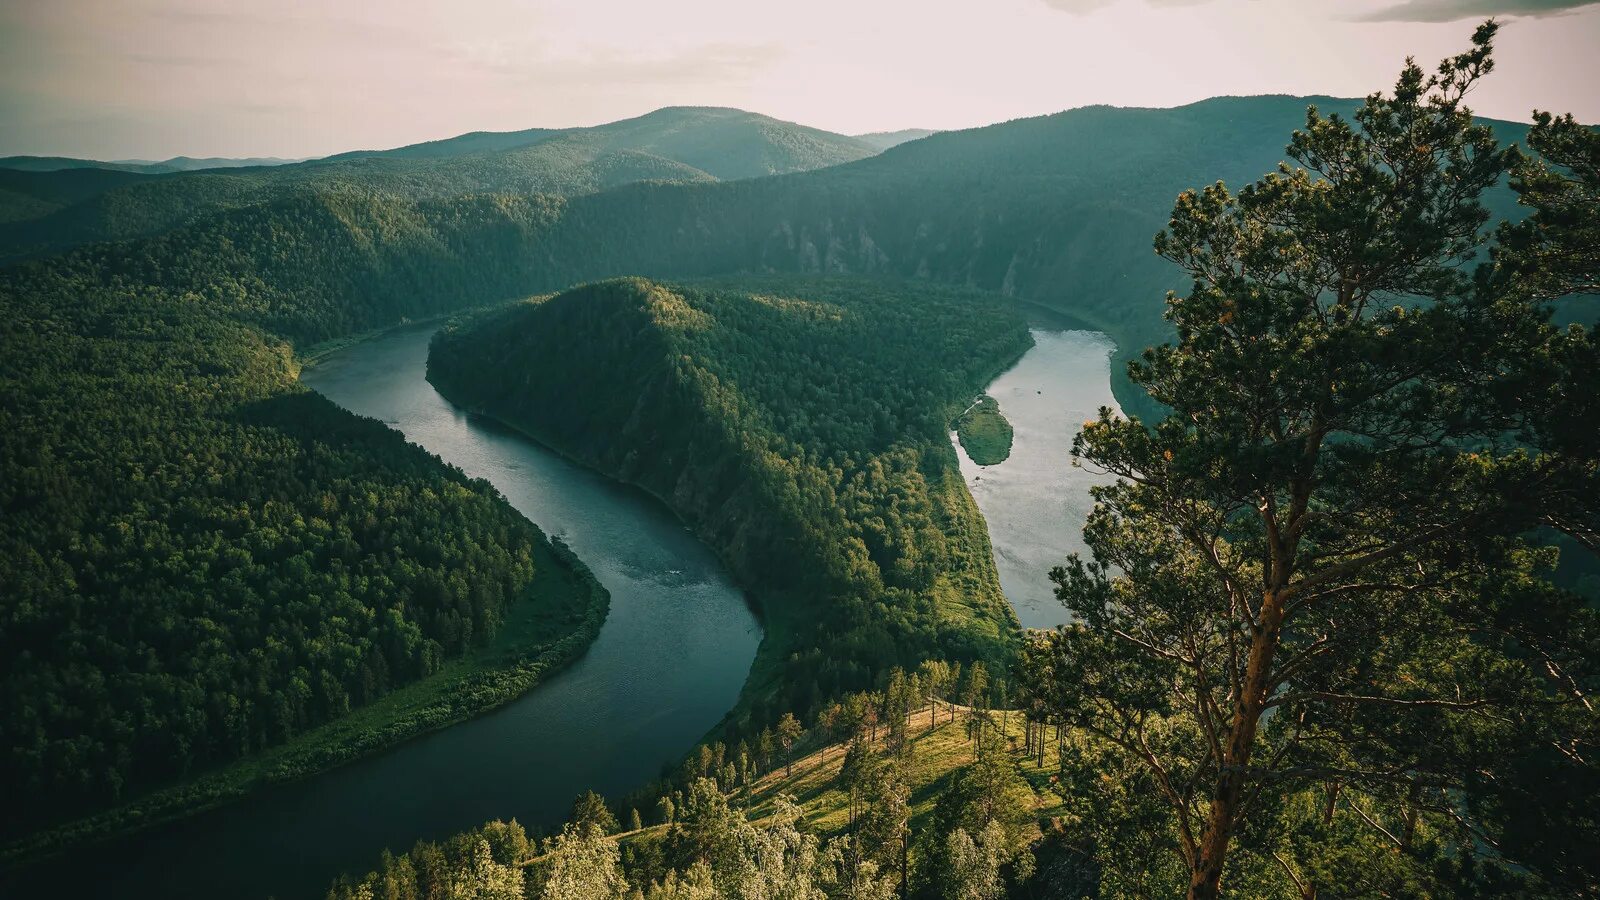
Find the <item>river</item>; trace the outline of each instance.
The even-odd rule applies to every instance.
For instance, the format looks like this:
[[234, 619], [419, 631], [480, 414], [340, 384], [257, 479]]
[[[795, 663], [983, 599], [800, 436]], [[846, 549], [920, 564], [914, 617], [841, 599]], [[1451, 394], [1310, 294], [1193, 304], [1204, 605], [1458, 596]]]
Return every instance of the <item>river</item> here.
[[319, 898], [338, 873], [371, 870], [383, 848], [406, 849], [418, 838], [441, 838], [498, 817], [546, 826], [563, 820], [575, 795], [588, 788], [616, 798], [640, 786], [680, 758], [731, 708], [747, 675], [762, 633], [744, 598], [713, 554], [655, 499], [584, 469], [495, 424], [467, 415], [440, 397], [423, 378], [431, 326], [394, 331], [339, 352], [303, 374], [302, 381], [350, 411], [380, 419], [470, 475], [487, 479], [544, 531], [565, 541], [611, 593], [610, 613], [596, 641], [581, 659], [531, 692], [491, 713], [309, 779], [266, 791], [210, 812], [73, 854], [69, 865], [51, 864], [20, 874], [7, 896]]
[[1068, 621], [1067, 610], [1055, 599], [1048, 572], [1074, 552], [1087, 552], [1080, 533], [1093, 504], [1088, 488], [1111, 480], [1107, 475], [1071, 465], [1070, 447], [1084, 421], [1095, 418], [1101, 405], [1118, 409], [1109, 382], [1109, 358], [1114, 346], [1107, 337], [1097, 332], [1034, 326], [1031, 330], [1036, 345], [986, 389], [1015, 430], [1011, 455], [994, 466], [979, 466], [955, 443], [963, 476], [988, 525], [1002, 589], [1025, 628], [1048, 628]]
[[[709, 550], [653, 498], [587, 470], [496, 424], [468, 415], [443, 399], [423, 378], [431, 325], [398, 330], [342, 350], [304, 372], [301, 381], [347, 409], [384, 421], [413, 441], [473, 476], [487, 479], [546, 533], [564, 539], [611, 593], [611, 611], [596, 641], [581, 659], [525, 696], [493, 712], [304, 781], [268, 790], [216, 810], [72, 854], [69, 861], [23, 871], [1, 893], [12, 896], [308, 898], [319, 896], [337, 874], [372, 869], [382, 848], [407, 849], [417, 838], [441, 838], [495, 818], [516, 818], [529, 825], [557, 824], [582, 789], [619, 797], [649, 780], [691, 748], [734, 704], [762, 634], [741, 593]], [[1111, 343], [1098, 333], [1035, 327], [1035, 346], [988, 388], [1016, 430], [1011, 456], [1001, 464], [980, 468], [956, 446], [967, 483], [988, 523], [1002, 586], [1025, 627], [1049, 627], [1067, 619], [1051, 592], [1047, 571], [1082, 545], [1080, 530], [1090, 507], [1087, 489], [1104, 478], [1070, 465], [1071, 436], [1102, 405], [1115, 406], [1106, 376]]]

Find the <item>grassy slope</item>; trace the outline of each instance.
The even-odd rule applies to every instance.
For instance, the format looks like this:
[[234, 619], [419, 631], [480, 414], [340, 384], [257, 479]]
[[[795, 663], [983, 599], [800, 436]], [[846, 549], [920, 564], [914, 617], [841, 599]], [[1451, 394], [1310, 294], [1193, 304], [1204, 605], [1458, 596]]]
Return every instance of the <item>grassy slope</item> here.
[[[848, 824], [848, 793], [839, 782], [848, 744], [843, 742], [805, 748], [790, 768], [780, 767], [756, 780], [747, 792], [730, 796], [731, 805], [744, 808], [750, 820], [759, 823], [770, 816], [780, 795], [792, 798], [803, 807], [805, 826], [826, 837], [844, 832]], [[938, 701], [935, 714], [925, 707], [908, 717], [912, 751], [902, 770], [910, 791], [912, 829], [915, 834], [927, 825], [939, 796], [956, 771], [973, 761], [973, 743], [966, 730], [969, 708]], [[1017, 711], [991, 711], [994, 728], [1003, 730], [1011, 746], [1009, 757], [1033, 792], [1034, 820], [1040, 824], [1061, 813], [1062, 805], [1051, 786], [1059, 761], [1053, 739], [1047, 739], [1043, 760], [1024, 756], [1023, 716]], [[633, 831], [625, 831], [613, 836], [621, 842], [658, 840], [666, 836], [667, 826], [652, 825]], [[876, 746], [882, 749], [887, 730], [880, 725]], [[929, 723], [936, 715], [936, 722], [930, 731]]]
[[[848, 823], [848, 792], [840, 787], [839, 777], [848, 745], [841, 743], [816, 748], [794, 763], [791, 774], [781, 767], [762, 777], [753, 785], [748, 799], [751, 817], [758, 820], [769, 815], [778, 796], [791, 796], [805, 808], [807, 824], [825, 834], [840, 833]], [[917, 829], [933, 810], [934, 803], [953, 772], [973, 761], [973, 743], [967, 731], [968, 708], [939, 701], [936, 705], [937, 724], [929, 731], [930, 711], [923, 707], [909, 716], [912, 753], [904, 768], [911, 796], [913, 830]], [[994, 726], [1002, 729], [1012, 747], [1010, 755], [1019, 772], [1034, 789], [1037, 819], [1054, 815], [1060, 803], [1049, 790], [1049, 783], [1059, 764], [1054, 745], [1047, 746], [1042, 767], [1037, 758], [1024, 758], [1023, 717], [1019, 711], [993, 712]], [[880, 747], [888, 730], [880, 725], [878, 737]]]
[[1013, 435], [1012, 427], [1001, 411], [997, 400], [986, 395], [978, 400], [957, 419], [956, 428], [961, 445], [971, 459], [978, 464], [984, 466], [1000, 464], [1008, 458], [1011, 450]]

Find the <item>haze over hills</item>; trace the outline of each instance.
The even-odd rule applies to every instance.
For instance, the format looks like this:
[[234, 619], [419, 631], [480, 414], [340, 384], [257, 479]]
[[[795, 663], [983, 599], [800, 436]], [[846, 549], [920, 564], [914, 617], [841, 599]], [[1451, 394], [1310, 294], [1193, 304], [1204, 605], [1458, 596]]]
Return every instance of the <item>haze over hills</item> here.
[[865, 158], [877, 151], [852, 138], [733, 109], [677, 107], [602, 126], [503, 133], [476, 133], [384, 151], [358, 151], [295, 164], [155, 177], [138, 184], [114, 185], [68, 202], [62, 195], [78, 184], [71, 173], [60, 175], [61, 182], [34, 183], [27, 199], [0, 203], [0, 221], [27, 223], [0, 229], [0, 257], [33, 255], [86, 242], [151, 234], [217, 211], [262, 202], [293, 192], [354, 187], [418, 197], [439, 197], [478, 193], [581, 195], [639, 181], [712, 181], [797, 172]]
[[[1150, 237], [1165, 225], [1175, 195], [1190, 187], [1222, 180], [1238, 185], [1271, 170], [1283, 159], [1287, 135], [1303, 125], [1307, 104], [1347, 114], [1359, 101], [1324, 97], [1261, 96], [1213, 99], [1172, 109], [1085, 108], [962, 131], [939, 133], [858, 162], [786, 178], [722, 185], [639, 185], [571, 200], [548, 240], [554, 260], [585, 262], [562, 275], [569, 280], [623, 274], [702, 275], [733, 271], [884, 275], [973, 286], [1049, 306], [1112, 335], [1120, 349], [1112, 368], [1123, 407], [1137, 410], [1142, 399], [1121, 380], [1122, 361], [1169, 334], [1160, 314], [1165, 291], [1183, 287], [1182, 275], [1151, 254]], [[1501, 189], [1488, 197], [1496, 216], [1518, 216], [1512, 193]], [[1526, 126], [1496, 122], [1502, 141], [1520, 141]]]
[[42, 172], [84, 169], [102, 169], [150, 174], [162, 174], [220, 168], [235, 168], [283, 165], [306, 161], [302, 159], [289, 159], [274, 157], [232, 158], [220, 157], [198, 158], [179, 156], [160, 161], [144, 160], [127, 160], [105, 161], [64, 157], [12, 156], [0, 158], [0, 169]]
[[680, 162], [722, 180], [805, 171], [872, 156], [878, 144], [736, 109], [716, 107], [666, 107], [637, 117], [595, 126], [559, 129], [537, 128], [512, 132], [479, 132], [382, 151], [355, 151], [328, 156], [328, 161], [367, 157], [443, 159], [464, 157], [556, 142], [595, 155], [625, 151], [644, 153]]
[[912, 128], [893, 131], [875, 132], [855, 135], [856, 140], [866, 143], [877, 148], [881, 151], [905, 142], [916, 140], [929, 136], [938, 132], [927, 129]]
[[[295, 193], [358, 190], [396, 195], [386, 206], [470, 193], [539, 193], [568, 197], [541, 231], [539, 253], [548, 268], [528, 289], [553, 289], [580, 279], [629, 274], [682, 276], [744, 271], [881, 274], [974, 286], [1044, 304], [1108, 331], [1126, 354], [1164, 336], [1160, 299], [1182, 281], [1149, 252], [1149, 239], [1165, 222], [1174, 195], [1188, 187], [1218, 180], [1239, 184], [1277, 166], [1288, 134], [1303, 124], [1307, 104], [1347, 114], [1359, 101], [1325, 97], [1221, 97], [1171, 109], [1096, 106], [911, 140], [876, 155], [861, 141], [734, 110], [681, 107], [592, 128], [470, 134], [447, 140], [248, 172], [166, 176], [117, 185], [77, 201], [59, 201], [63, 187], [99, 176], [68, 172], [38, 177], [27, 188], [61, 205], [54, 214], [0, 228], [0, 246], [46, 241], [52, 246], [152, 233], [188, 221], [204, 232], [208, 215]], [[1509, 191], [1490, 196], [1497, 215], [1517, 214]], [[1504, 141], [1518, 141], [1526, 126], [1496, 122]], [[786, 169], [789, 176], [717, 185], [721, 181]], [[347, 196], [340, 204], [375, 202]]]

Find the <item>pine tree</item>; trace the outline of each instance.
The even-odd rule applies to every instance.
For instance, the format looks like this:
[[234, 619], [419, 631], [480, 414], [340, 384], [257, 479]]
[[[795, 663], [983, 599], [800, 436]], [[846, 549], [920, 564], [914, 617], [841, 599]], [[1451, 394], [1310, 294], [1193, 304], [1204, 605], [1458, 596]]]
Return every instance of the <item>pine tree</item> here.
[[800, 722], [792, 713], [785, 712], [778, 722], [776, 734], [785, 756], [785, 771], [786, 777], [792, 775], [793, 752], [797, 742], [804, 732]]
[[[1538, 580], [1552, 557], [1523, 538], [1538, 525], [1593, 533], [1593, 505], [1576, 502], [1594, 459], [1573, 459], [1571, 444], [1534, 445], [1505, 400], [1560, 343], [1543, 306], [1509, 280], [1470, 274], [1488, 236], [1480, 194], [1506, 174], [1512, 158], [1461, 101], [1491, 66], [1492, 22], [1432, 77], [1408, 62], [1391, 96], [1372, 95], [1350, 121], [1311, 111], [1287, 148], [1294, 162], [1235, 194], [1220, 184], [1181, 196], [1155, 248], [1193, 278], [1190, 291], [1167, 301], [1178, 344], [1150, 349], [1129, 376], [1171, 413], [1152, 426], [1105, 411], [1080, 434], [1073, 453], [1119, 477], [1115, 485], [1095, 489], [1097, 504], [1084, 533], [1094, 561], [1075, 559], [1052, 575], [1075, 623], [1032, 643], [1022, 666], [1030, 701], [1089, 736], [1062, 777], [1106, 799], [1093, 825], [1107, 878], [1135, 866], [1148, 884], [1162, 864], [1117, 853], [1119, 828], [1139, 819], [1169, 836], [1190, 898], [1217, 897], [1226, 867], [1303, 894], [1336, 872], [1419, 880], [1442, 892], [1517, 875], [1482, 850], [1494, 813], [1469, 798], [1519, 779], [1524, 755], [1572, 745], [1576, 717], [1592, 723], [1580, 690], [1551, 675], [1592, 654], [1593, 612]], [[1327, 815], [1303, 813], [1331, 794]], [[1371, 890], [1328, 882], [1328, 893]]]

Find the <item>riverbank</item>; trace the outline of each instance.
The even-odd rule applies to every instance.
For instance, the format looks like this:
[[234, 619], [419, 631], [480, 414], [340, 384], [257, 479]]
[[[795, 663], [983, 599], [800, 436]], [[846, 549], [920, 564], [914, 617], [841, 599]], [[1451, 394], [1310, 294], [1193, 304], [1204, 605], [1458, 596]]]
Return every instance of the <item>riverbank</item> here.
[[1088, 331], [1100, 333], [1111, 341], [1112, 347], [1108, 367], [1110, 391], [1117, 407], [1124, 415], [1138, 415], [1151, 422], [1164, 414], [1164, 409], [1128, 377], [1128, 364], [1141, 358], [1145, 349], [1150, 346], [1175, 341], [1176, 335], [1161, 321], [1133, 324], [1112, 318], [1092, 310], [1065, 310], [1044, 302], [1017, 298], [1015, 303], [1028, 314], [1031, 326], [1039, 326], [1051, 331]]
[[1109, 480], [1092, 469], [1073, 465], [1069, 450], [1084, 421], [1095, 418], [1102, 406], [1118, 407], [1107, 382], [1114, 346], [1102, 333], [1034, 326], [1034, 349], [984, 388], [1004, 412], [1013, 432], [1010, 452], [1004, 461], [993, 465], [975, 457], [957, 433], [952, 440], [968, 490], [983, 514], [993, 546], [1002, 589], [1025, 628], [1049, 628], [1066, 622], [1066, 611], [1056, 599], [1048, 573], [1070, 554], [1087, 552], [1080, 532], [1094, 504], [1089, 490]]
[[[1014, 363], [1031, 343], [1022, 321], [1000, 298], [840, 279], [751, 278], [668, 285], [627, 278], [587, 285], [548, 301], [454, 323], [436, 334], [429, 357], [428, 380], [441, 394], [603, 474], [657, 496], [710, 547], [759, 602], [766, 634], [738, 704], [725, 720], [724, 740], [785, 710], [808, 710], [826, 696], [865, 685], [874, 671], [936, 655], [1003, 666], [1021, 630], [1000, 591], [984, 523], [962, 482], [956, 456], [945, 441], [946, 428], [978, 387]], [[807, 356], [836, 360], [839, 370], [818, 371], [801, 361]]]
[[390, 692], [378, 700], [283, 744], [96, 814], [47, 829], [0, 849], [0, 865], [21, 867], [82, 846], [124, 836], [232, 803], [264, 788], [305, 779], [480, 715], [519, 697], [581, 656], [598, 635], [608, 610], [609, 597], [587, 566], [559, 541], [541, 541], [535, 545], [535, 575], [492, 643], [442, 665], [438, 673]]

